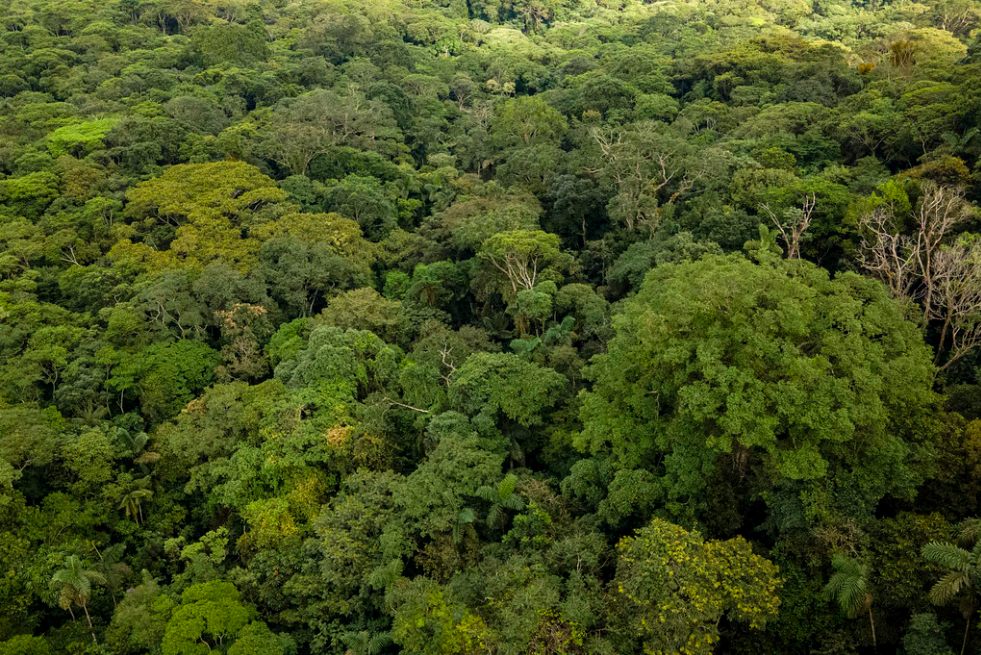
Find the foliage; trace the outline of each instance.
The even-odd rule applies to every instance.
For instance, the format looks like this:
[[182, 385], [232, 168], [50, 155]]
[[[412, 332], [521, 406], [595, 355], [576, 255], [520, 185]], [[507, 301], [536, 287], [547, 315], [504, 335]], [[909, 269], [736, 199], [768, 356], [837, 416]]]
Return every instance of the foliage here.
[[0, 28], [0, 653], [298, 655], [715, 653], [761, 655], [979, 652], [977, 522], [981, 491], [981, 257], [977, 238], [981, 184], [981, 7], [977, 0], [903, 2], [631, 0], [72, 0], [10, 0]]
[[613, 323], [617, 331], [606, 354], [595, 357], [590, 373], [597, 384], [582, 396], [583, 448], [595, 453], [609, 452], [624, 468], [657, 466], [658, 460], [665, 476], [663, 484], [670, 498], [684, 499], [704, 493], [705, 477], [722, 466], [735, 468], [775, 503], [778, 493], [800, 497], [805, 515], [814, 517], [848, 503], [848, 512], [869, 514], [884, 495], [907, 496], [926, 472], [916, 468], [931, 452], [926, 435], [903, 432], [902, 424], [933, 408], [932, 366], [917, 331], [879, 286], [848, 273], [829, 281], [827, 274], [808, 263], [754, 264], [739, 256], [708, 256], [696, 262], [659, 265]]
[[622, 538], [617, 547], [619, 555], [614, 583], [619, 602], [623, 603], [624, 621], [643, 639], [644, 653], [711, 653], [719, 640], [718, 623], [723, 614], [733, 621], [744, 622], [757, 629], [764, 627], [768, 618], [776, 614], [779, 606], [778, 590], [780, 585], [777, 568], [765, 559], [754, 554], [750, 545], [740, 538], [727, 541], [704, 541], [697, 532], [691, 532], [656, 518], [651, 524], [637, 531], [636, 535]]

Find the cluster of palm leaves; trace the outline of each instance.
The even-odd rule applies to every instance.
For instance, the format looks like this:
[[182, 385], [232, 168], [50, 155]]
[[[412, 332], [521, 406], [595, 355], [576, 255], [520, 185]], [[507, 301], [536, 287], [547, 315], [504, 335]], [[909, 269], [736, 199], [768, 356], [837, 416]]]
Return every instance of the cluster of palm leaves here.
[[52, 589], [58, 592], [58, 602], [60, 607], [68, 611], [75, 621], [74, 607], [82, 607], [95, 643], [96, 637], [91, 618], [88, 611], [88, 603], [91, 597], [93, 583], [104, 584], [106, 580], [105, 576], [95, 570], [87, 569], [82, 559], [75, 555], [69, 555], [65, 559], [63, 568], [56, 571], [51, 580], [50, 585]]
[[961, 612], [966, 622], [961, 654], [965, 652], [968, 639], [971, 618], [977, 609], [976, 592], [981, 584], [981, 520], [972, 519], [962, 523], [958, 537], [958, 544], [943, 542], [932, 542], [923, 547], [923, 556], [946, 571], [930, 590], [930, 600], [936, 605], [946, 605], [959, 599]]
[[837, 603], [844, 614], [850, 618], [855, 618], [866, 612], [869, 619], [873, 646], [876, 647], [876, 637], [874, 617], [872, 611], [873, 596], [869, 580], [870, 576], [868, 567], [857, 559], [838, 552], [831, 561], [834, 572], [824, 589], [824, 598]]
[[[931, 542], [924, 546], [922, 553], [925, 559], [945, 570], [943, 574], [930, 590], [929, 598], [935, 605], [948, 605], [955, 601], [959, 601], [962, 614], [966, 622], [961, 652], [965, 653], [968, 641], [971, 618], [977, 609], [976, 591], [981, 585], [981, 519], [971, 519], [961, 524], [956, 544], [947, 542]], [[854, 618], [866, 613], [869, 620], [873, 646], [876, 642], [875, 625], [872, 608], [874, 597], [870, 580], [871, 576], [868, 566], [857, 558], [840, 553], [835, 555], [832, 561], [833, 574], [824, 589], [825, 600], [836, 602], [847, 617]]]

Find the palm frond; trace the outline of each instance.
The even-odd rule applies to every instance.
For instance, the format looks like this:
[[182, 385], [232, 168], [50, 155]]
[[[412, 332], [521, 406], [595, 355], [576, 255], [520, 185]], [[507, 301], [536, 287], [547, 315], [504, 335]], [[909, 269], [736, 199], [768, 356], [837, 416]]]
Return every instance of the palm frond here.
[[499, 498], [498, 489], [485, 485], [476, 490], [476, 495], [482, 499], [489, 502], [496, 502]]
[[922, 554], [929, 561], [950, 570], [966, 573], [972, 569], [974, 562], [971, 553], [950, 543], [930, 542], [923, 547]]
[[975, 518], [965, 520], [961, 523], [958, 536], [959, 541], [965, 545], [975, 544], [979, 542], [979, 537], [981, 537], [981, 519]]
[[500, 504], [494, 504], [490, 509], [487, 514], [486, 520], [489, 525], [496, 526], [500, 524], [504, 515], [502, 507]]
[[849, 618], [853, 618], [868, 608], [872, 601], [872, 595], [869, 588], [867, 567], [857, 560], [839, 553], [832, 558], [832, 566], [835, 571], [830, 578], [823, 591], [823, 596], [826, 601], [835, 601], [841, 609]]
[[371, 638], [368, 645], [368, 653], [371, 655], [375, 655], [381, 651], [387, 645], [392, 642], [392, 640], [388, 632], [380, 632]]
[[937, 605], [945, 605], [951, 602], [960, 592], [963, 589], [970, 584], [969, 575], [963, 572], [955, 571], [946, 574], [940, 578], [930, 590], [929, 595], [931, 602]]
[[517, 485], [518, 479], [516, 475], [509, 472], [499, 484], [499, 494], [502, 499], [506, 498], [513, 494]]

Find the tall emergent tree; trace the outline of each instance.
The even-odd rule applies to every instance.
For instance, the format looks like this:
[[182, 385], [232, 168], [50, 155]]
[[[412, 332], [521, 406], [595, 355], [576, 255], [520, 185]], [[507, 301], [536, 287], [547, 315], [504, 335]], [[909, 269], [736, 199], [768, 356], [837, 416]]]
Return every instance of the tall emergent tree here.
[[917, 329], [879, 283], [848, 273], [833, 279], [811, 263], [766, 257], [758, 264], [739, 255], [709, 256], [698, 261], [663, 265], [649, 273], [641, 290], [614, 320], [616, 331], [606, 353], [595, 357], [589, 369], [594, 389], [582, 393], [580, 447], [625, 469], [647, 469], [660, 473], [659, 484], [669, 500], [687, 502], [705, 498], [706, 481], [716, 475], [750, 486], [769, 501], [773, 518], [787, 526], [826, 520], [837, 510], [869, 517], [883, 496], [910, 497], [924, 473], [932, 434], [916, 427], [935, 406], [932, 358]]

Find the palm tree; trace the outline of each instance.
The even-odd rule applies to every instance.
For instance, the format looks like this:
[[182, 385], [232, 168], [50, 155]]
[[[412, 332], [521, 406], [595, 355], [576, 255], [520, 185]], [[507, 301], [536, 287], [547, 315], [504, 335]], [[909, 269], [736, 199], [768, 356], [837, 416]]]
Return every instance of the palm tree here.
[[142, 503], [151, 499], [154, 493], [146, 487], [150, 484], [150, 477], [145, 477], [134, 482], [132, 487], [124, 494], [119, 503], [118, 508], [123, 509], [127, 518], [132, 518], [139, 525], [142, 521]]
[[105, 584], [105, 578], [98, 571], [86, 569], [81, 559], [74, 555], [70, 555], [65, 558], [64, 568], [57, 571], [52, 577], [50, 584], [51, 588], [59, 592], [58, 602], [60, 607], [69, 611], [74, 623], [75, 617], [72, 607], [78, 606], [83, 609], [92, 635], [93, 641], [97, 642], [92, 622], [87, 607], [92, 591], [92, 583]]
[[487, 514], [486, 520], [489, 525], [503, 527], [507, 519], [506, 510], [518, 511], [524, 508], [525, 504], [523, 498], [515, 492], [518, 479], [516, 475], [508, 473], [496, 487], [484, 485], [477, 490], [478, 497], [491, 503], [491, 507]]
[[930, 601], [938, 605], [946, 605], [959, 596], [962, 614], [966, 622], [961, 653], [965, 653], [969, 635], [970, 621], [976, 607], [975, 591], [981, 583], [981, 541], [978, 537], [981, 523], [978, 519], [971, 519], [962, 524], [959, 539], [963, 545], [972, 546], [970, 550], [946, 542], [931, 542], [924, 546], [922, 553], [925, 559], [947, 570], [929, 591]]
[[867, 613], [870, 623], [873, 646], [877, 650], [875, 625], [872, 609], [873, 597], [869, 582], [869, 572], [867, 566], [855, 559], [844, 554], [838, 553], [832, 558], [832, 566], [835, 571], [824, 589], [823, 595], [826, 600], [836, 602], [848, 618], [855, 618], [861, 614]]
[[89, 541], [88, 544], [98, 557], [98, 561], [94, 563], [95, 570], [105, 578], [105, 586], [109, 592], [115, 609], [117, 603], [116, 594], [125, 582], [133, 573], [131, 567], [121, 560], [126, 547], [123, 543], [110, 546], [102, 552], [94, 541]]
[[387, 632], [383, 632], [373, 635], [367, 631], [360, 631], [358, 632], [349, 632], [342, 635], [341, 639], [348, 649], [344, 655], [377, 655], [382, 649], [385, 646], [391, 642], [391, 638]]
[[469, 508], [463, 508], [458, 514], [457, 520], [454, 523], [452, 530], [452, 539], [454, 544], [459, 544], [463, 539], [465, 534], [468, 529], [472, 531], [472, 524], [475, 519], [473, 510]]

